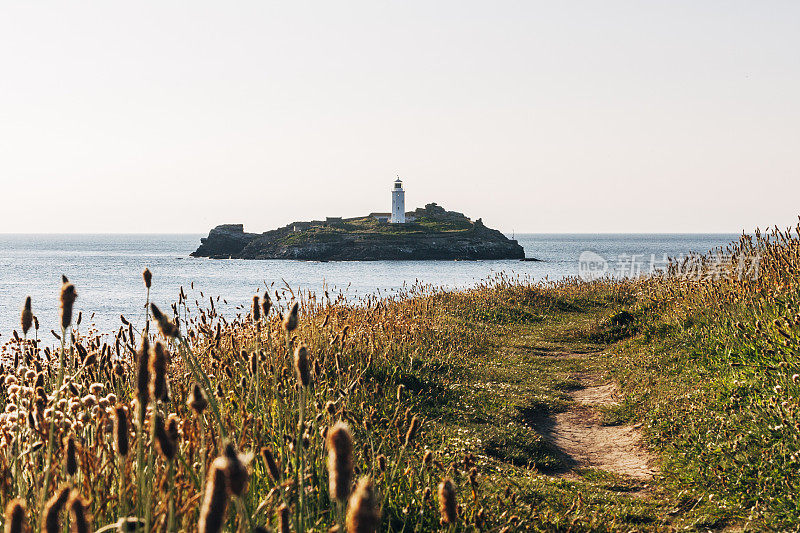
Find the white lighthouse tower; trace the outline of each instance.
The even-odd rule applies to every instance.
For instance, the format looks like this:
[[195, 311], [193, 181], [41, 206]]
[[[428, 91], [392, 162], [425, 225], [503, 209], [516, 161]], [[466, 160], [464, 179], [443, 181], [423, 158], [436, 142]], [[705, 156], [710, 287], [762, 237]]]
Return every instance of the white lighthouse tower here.
[[404, 191], [400, 178], [398, 177], [392, 189], [392, 208], [390, 222], [393, 223], [405, 223], [405, 214]]

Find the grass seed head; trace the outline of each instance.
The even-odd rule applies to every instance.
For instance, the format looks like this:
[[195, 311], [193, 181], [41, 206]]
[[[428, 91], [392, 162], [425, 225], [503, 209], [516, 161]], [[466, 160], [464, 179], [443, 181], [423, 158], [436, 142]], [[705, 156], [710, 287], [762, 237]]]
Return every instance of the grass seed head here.
[[353, 443], [351, 433], [347, 423], [339, 422], [327, 433], [328, 459], [329, 483], [330, 498], [342, 502], [346, 502], [350, 493], [353, 475]]
[[296, 301], [292, 306], [289, 312], [284, 319], [283, 323], [283, 327], [286, 331], [290, 333], [296, 329], [298, 325], [298, 315], [299, 305]]
[[455, 524], [457, 517], [457, 509], [455, 485], [450, 478], [446, 478], [439, 484], [438, 489], [439, 506], [441, 518], [441, 522], [444, 524]]
[[286, 504], [282, 504], [278, 507], [277, 511], [279, 523], [279, 529], [280, 533], [290, 533], [290, 515], [288, 506]]
[[294, 367], [296, 376], [299, 384], [304, 387], [308, 387], [311, 379], [310, 368], [308, 357], [307, 347], [303, 342], [296, 347], [294, 355]]
[[355, 490], [350, 498], [346, 518], [347, 533], [373, 533], [376, 531], [380, 521], [380, 514], [375, 495], [373, 483], [369, 477], [362, 477], [358, 482]]
[[60, 515], [66, 503], [70, 493], [70, 490], [68, 486], [62, 486], [46, 503], [44, 509], [45, 518], [44, 522], [43, 533], [59, 533], [59, 521]]
[[156, 321], [161, 334], [166, 338], [176, 338], [179, 334], [179, 328], [177, 324], [172, 321], [162, 313], [160, 309], [152, 302], [150, 306], [153, 317]]
[[71, 521], [71, 525], [70, 529], [71, 533], [90, 533], [90, 523], [89, 518], [87, 515], [87, 506], [77, 490], [73, 490], [70, 497], [68, 504]]
[[63, 281], [60, 294], [60, 314], [62, 330], [66, 330], [70, 325], [72, 321], [73, 309], [74, 303], [77, 297], [77, 293], [73, 284], [68, 281], [66, 277], [62, 277]]
[[228, 475], [228, 459], [224, 457], [218, 457], [212, 463], [208, 475], [203, 503], [201, 508], [198, 529], [199, 533], [220, 533], [225, 522], [225, 517], [230, 498]]
[[208, 402], [205, 393], [198, 383], [194, 383], [187, 404], [196, 412], [198, 416], [202, 414], [208, 406]]
[[423, 464], [426, 468], [430, 467], [433, 460], [433, 452], [430, 450], [428, 450], [424, 453], [423, 458]]
[[117, 404], [115, 408], [114, 429], [114, 434], [117, 451], [123, 457], [127, 456], [129, 449], [129, 434], [127, 412], [122, 404]]
[[65, 466], [67, 474], [73, 477], [77, 472], [78, 468], [78, 464], [76, 446], [74, 434], [71, 434], [66, 437], [65, 442], [66, 451], [65, 452]]
[[249, 358], [249, 364], [248, 364], [251, 375], [255, 376], [257, 374], [259, 361], [258, 358], [258, 352], [253, 352]]
[[227, 472], [230, 490], [235, 496], [241, 496], [246, 489], [249, 478], [249, 464], [251, 457], [239, 453], [233, 443], [230, 442], [225, 445], [224, 452], [225, 458], [228, 460], [227, 465]]
[[170, 359], [170, 354], [161, 342], [156, 342], [150, 351], [148, 368], [150, 376], [149, 390], [152, 400], [168, 401], [167, 367]]
[[387, 459], [385, 455], [381, 454], [377, 456], [377, 460], [379, 469], [382, 473], [386, 471], [387, 465]]
[[275, 483], [279, 483], [281, 477], [280, 473], [280, 469], [272, 452], [269, 448], [264, 447], [261, 451], [262, 457], [267, 467], [268, 473], [272, 478]]
[[20, 499], [14, 499], [9, 502], [5, 509], [4, 522], [5, 525], [4, 530], [5, 533], [23, 533], [25, 528], [26, 506], [24, 501]]
[[404, 444], [407, 446], [412, 443], [418, 432], [420, 425], [420, 421], [417, 416], [413, 416], [410, 422], [407, 432], [405, 436], [405, 440]]
[[156, 414], [154, 421], [154, 434], [158, 450], [160, 454], [165, 460], [169, 461], [173, 460], [176, 454], [176, 443], [166, 428], [163, 416], [160, 414]]
[[252, 314], [253, 322], [257, 324], [261, 318], [261, 308], [258, 295], [253, 296], [252, 309]]
[[261, 306], [262, 314], [265, 319], [268, 319], [269, 312], [271, 307], [271, 301], [269, 296], [266, 292], [261, 300]]
[[137, 397], [139, 402], [140, 414], [140, 418], [143, 417], [150, 399], [150, 386], [149, 363], [149, 342], [146, 335], [142, 337], [141, 346], [137, 353], [137, 358], [136, 362], [137, 368]]
[[149, 289], [151, 288], [152, 278], [152, 274], [149, 268], [145, 268], [142, 274], [144, 283], [146, 288]]
[[21, 313], [20, 323], [24, 334], [27, 335], [27, 334], [31, 327], [33, 322], [32, 305], [32, 301], [30, 296], [28, 296], [25, 301], [25, 303]]
[[177, 446], [179, 442], [180, 438], [179, 428], [180, 424], [180, 420], [176, 413], [170, 413], [167, 418], [166, 429], [169, 436], [173, 443]]

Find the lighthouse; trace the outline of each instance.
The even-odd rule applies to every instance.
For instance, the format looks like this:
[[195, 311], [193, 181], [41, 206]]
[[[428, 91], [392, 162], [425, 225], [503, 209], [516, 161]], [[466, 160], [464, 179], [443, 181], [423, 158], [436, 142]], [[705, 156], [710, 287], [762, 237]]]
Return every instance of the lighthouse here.
[[392, 189], [392, 209], [390, 223], [405, 223], [405, 214], [404, 191], [400, 178], [398, 177]]

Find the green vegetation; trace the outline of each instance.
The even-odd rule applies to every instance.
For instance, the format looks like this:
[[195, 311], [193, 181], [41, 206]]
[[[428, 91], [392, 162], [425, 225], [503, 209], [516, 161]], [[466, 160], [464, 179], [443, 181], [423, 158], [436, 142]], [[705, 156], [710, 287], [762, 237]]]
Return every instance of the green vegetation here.
[[472, 222], [425, 221], [402, 224], [394, 224], [382, 223], [371, 217], [347, 220], [340, 223], [314, 225], [288, 234], [279, 241], [284, 245], [297, 245], [312, 242], [328, 242], [335, 241], [346, 235], [378, 235], [388, 238], [393, 238], [414, 235], [431, 234], [444, 232], [448, 233], [466, 231], [472, 228]]
[[[0, 504], [9, 506], [6, 522], [19, 515], [35, 525], [61, 500], [49, 498], [67, 489], [69, 509], [84, 508], [98, 528], [127, 517], [142, 530], [198, 531], [215, 531], [208, 519], [218, 518], [226, 531], [250, 531], [262, 526], [321, 532], [349, 518], [348, 531], [365, 531], [378, 514], [382, 531], [425, 531], [440, 528], [440, 519], [453, 520], [458, 531], [577, 531], [791, 529], [800, 521], [797, 486], [800, 462], [800, 367], [797, 356], [800, 337], [800, 241], [796, 234], [777, 232], [730, 246], [731, 263], [720, 272], [711, 256], [700, 261], [700, 277], [682, 276], [677, 263], [669, 276], [625, 281], [533, 283], [500, 275], [468, 291], [448, 292], [418, 286], [399, 298], [348, 303], [334, 295], [296, 295], [287, 289], [259, 295], [250, 314], [222, 318], [206, 298], [182, 290], [169, 316], [136, 325], [128, 321], [112, 336], [96, 333], [67, 316], [56, 347], [44, 347], [29, 311], [23, 313], [23, 335], [15, 334], [2, 348], [6, 366], [0, 398], [0, 462], [6, 475], [0, 487]], [[564, 452], [551, 432], [570, 413], [597, 418], [604, 429], [641, 427], [660, 472], [652, 479], [636, 478], [596, 467]], [[619, 383], [620, 401], [588, 408], [575, 400], [589, 383]], [[760, 256], [759, 276], [736, 277], [738, 260]], [[120, 420], [129, 426], [130, 452], [120, 453]], [[226, 502], [217, 516], [202, 501]], [[158, 395], [158, 379], [168, 379], [170, 394]], [[208, 401], [206, 410], [187, 405], [198, 398]], [[348, 478], [366, 478], [356, 490]], [[61, 512], [74, 526], [80, 516]]]
[[282, 244], [293, 245], [314, 241], [319, 242], [333, 241], [346, 234], [378, 235], [385, 236], [389, 238], [413, 235], [461, 232], [472, 230], [475, 226], [470, 220], [461, 214], [448, 212], [432, 203], [424, 209], [418, 209], [415, 213], [415, 220], [402, 224], [392, 224], [379, 221], [371, 216], [347, 219], [337, 222], [298, 223], [293, 226], [299, 226], [299, 231], [293, 232], [282, 238]]
[[[797, 487], [800, 475], [800, 360], [798, 356], [800, 345], [800, 277], [796, 269], [800, 244], [797, 227], [794, 232], [757, 233], [754, 238], [746, 237], [728, 249], [733, 264], [716, 277], [712, 257], [705, 258], [704, 279], [679, 280], [679, 278], [647, 282], [636, 313], [642, 332], [610, 353], [607, 364], [622, 385], [630, 403], [636, 407], [637, 417], [645, 422], [652, 447], [663, 452], [664, 485], [677, 495], [684, 522], [698, 528], [722, 528], [731, 524], [751, 524], [753, 528], [788, 529], [800, 523], [800, 492]], [[759, 257], [758, 272], [745, 259]], [[741, 259], [747, 270], [738, 268]]]

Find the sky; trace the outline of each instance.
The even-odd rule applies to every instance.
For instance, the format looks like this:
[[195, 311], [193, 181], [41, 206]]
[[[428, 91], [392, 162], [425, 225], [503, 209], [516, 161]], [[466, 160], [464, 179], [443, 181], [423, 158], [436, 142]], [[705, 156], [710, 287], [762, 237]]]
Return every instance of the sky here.
[[795, 225], [800, 207], [800, 1], [443, 1], [275, 2], [262, 1], [56, 2], [7, 0], [0, 9], [0, 233], [204, 233], [219, 223], [244, 223], [247, 231], [261, 232], [294, 221], [390, 210], [390, 185], [398, 174], [404, 181], [408, 210], [434, 201], [506, 232], [737, 232], [758, 227]]

